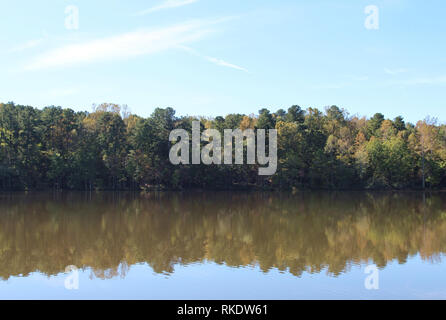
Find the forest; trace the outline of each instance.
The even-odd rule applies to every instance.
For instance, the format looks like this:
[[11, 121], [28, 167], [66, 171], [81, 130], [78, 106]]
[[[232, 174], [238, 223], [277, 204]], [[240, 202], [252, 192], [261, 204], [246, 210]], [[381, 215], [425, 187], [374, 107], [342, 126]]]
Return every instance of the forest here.
[[[407, 122], [400, 115], [392, 120], [379, 113], [370, 118], [351, 115], [345, 110], [336, 106], [327, 107], [322, 111], [311, 107], [304, 109], [296, 105], [273, 112], [263, 107], [257, 114], [230, 114], [213, 118], [192, 116], [177, 117], [173, 108], [156, 108], [149, 118], [145, 118], [132, 114], [127, 106], [108, 103], [94, 105], [92, 112], [76, 112], [71, 109], [51, 106], [42, 109], [10, 103], [0, 103], [0, 190], [7, 190], [172, 190], [203, 189], [227, 190], [252, 189], [266, 190], [317, 189], [352, 190], [361, 189], [440, 189], [446, 187], [446, 126], [429, 117], [414, 124]], [[199, 120], [203, 129], [212, 128], [219, 130], [223, 135], [223, 129], [278, 129], [278, 168], [273, 176], [258, 176], [258, 165], [172, 165], [169, 160], [170, 141], [169, 136], [172, 129], [184, 129], [190, 131], [193, 120]]]

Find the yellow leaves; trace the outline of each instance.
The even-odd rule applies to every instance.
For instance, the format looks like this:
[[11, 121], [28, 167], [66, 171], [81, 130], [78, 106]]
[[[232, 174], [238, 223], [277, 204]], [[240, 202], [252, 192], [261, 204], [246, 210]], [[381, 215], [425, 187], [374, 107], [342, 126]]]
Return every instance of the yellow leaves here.
[[358, 147], [363, 145], [365, 144], [367, 140], [363, 132], [360, 131], [356, 136], [355, 141], [355, 143]]
[[204, 120], [204, 127], [207, 129], [212, 129], [213, 127], [213, 122], [210, 120]]
[[127, 126], [127, 131], [129, 132], [135, 128], [140, 118], [134, 115], [131, 115], [125, 119], [125, 122]]
[[91, 131], [94, 131], [96, 126], [96, 118], [94, 116], [90, 115], [89, 116], [83, 119], [83, 124], [85, 127], [86, 128]]
[[248, 116], [244, 116], [240, 124], [240, 128], [242, 131], [248, 129], [254, 129], [257, 123], [257, 119], [254, 117]]
[[296, 134], [298, 130], [298, 126], [297, 124], [293, 122], [288, 122], [280, 121], [276, 123], [276, 130], [278, 131], [278, 135], [280, 136], [284, 136], [284, 137], [289, 135]]
[[288, 122], [280, 121], [276, 123], [276, 129], [278, 133], [278, 145], [279, 149], [295, 148], [298, 147], [299, 139], [300, 135], [299, 132], [299, 128], [297, 124], [293, 122]]
[[384, 139], [389, 139], [392, 137], [396, 136], [397, 131], [394, 126], [391, 120], [384, 120], [382, 123], [380, 128], [379, 131], [380, 136]]
[[417, 124], [417, 128], [420, 135], [420, 143], [422, 147], [426, 151], [434, 151], [438, 146], [438, 140], [439, 132], [438, 127], [432, 124], [430, 124], [425, 121], [419, 121]]
[[418, 141], [417, 137], [415, 133], [411, 133], [408, 137], [407, 139], [408, 143], [410, 149], [414, 150], [418, 150]]

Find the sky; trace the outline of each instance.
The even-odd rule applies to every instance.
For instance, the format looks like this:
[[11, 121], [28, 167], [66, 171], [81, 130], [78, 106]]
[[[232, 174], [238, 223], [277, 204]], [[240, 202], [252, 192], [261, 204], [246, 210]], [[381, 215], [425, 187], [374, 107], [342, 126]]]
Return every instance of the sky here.
[[446, 120], [446, 2], [442, 0], [419, 1], [407, 0], [312, 0], [269, 0], [118, 0], [0, 0], [0, 101], [43, 107], [53, 105], [72, 108], [77, 111], [91, 111], [94, 103], [108, 102], [128, 105], [132, 113], [147, 117], [158, 107], [173, 107], [179, 115], [223, 116], [229, 113], [252, 114], [265, 107], [273, 111], [293, 105], [323, 109], [331, 104], [349, 110], [350, 115], [369, 116], [381, 111], [388, 119], [401, 115], [408, 121], [415, 122], [428, 116], [435, 117], [443, 124]]

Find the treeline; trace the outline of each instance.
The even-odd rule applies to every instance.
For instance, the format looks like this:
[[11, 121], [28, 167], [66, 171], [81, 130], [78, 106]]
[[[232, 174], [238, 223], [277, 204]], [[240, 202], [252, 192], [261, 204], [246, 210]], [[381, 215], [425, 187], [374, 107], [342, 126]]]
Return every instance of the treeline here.
[[[281, 109], [273, 113], [266, 109], [260, 110], [258, 115], [231, 114], [214, 118], [176, 117], [173, 108], [157, 108], [149, 118], [143, 118], [129, 113], [127, 107], [114, 104], [102, 104], [94, 107], [93, 112], [77, 112], [59, 107], [47, 107], [41, 110], [32, 107], [8, 103], [0, 105], [0, 189], [9, 190], [60, 189], [83, 190], [134, 190], [203, 188], [220, 189], [258, 188], [267, 189], [315, 188], [320, 189], [392, 189], [415, 188], [441, 188], [446, 186], [446, 127], [429, 118], [414, 124], [404, 122], [402, 116], [389, 121], [379, 112], [369, 119], [349, 115], [346, 111], [335, 106], [328, 107], [324, 112], [314, 108], [302, 109], [298, 106], [293, 106], [286, 111]], [[201, 120], [202, 129], [214, 128], [223, 133], [223, 129], [278, 129], [278, 168], [275, 175], [267, 177], [258, 176], [258, 165], [172, 165], [169, 160], [170, 141], [169, 136], [171, 130], [179, 128], [191, 131], [192, 120]]]

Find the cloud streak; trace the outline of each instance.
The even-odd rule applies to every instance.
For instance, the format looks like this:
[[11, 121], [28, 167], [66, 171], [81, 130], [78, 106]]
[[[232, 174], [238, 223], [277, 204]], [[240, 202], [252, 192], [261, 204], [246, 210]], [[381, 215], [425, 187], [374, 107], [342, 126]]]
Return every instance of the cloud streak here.
[[134, 15], [138, 16], [141, 16], [153, 13], [154, 12], [166, 9], [168, 9], [180, 7], [198, 2], [200, 0], [166, 0], [164, 3], [139, 12]]
[[242, 67], [217, 58], [206, 56], [199, 53], [191, 48], [184, 46], [177, 46], [180, 48], [190, 53], [195, 56], [202, 58], [216, 65], [230, 68], [249, 73], [247, 69]]
[[237, 65], [229, 63], [223, 60], [211, 57], [205, 57], [206, 59], [207, 60], [215, 64], [220, 66], [227, 67], [242, 71], [249, 73], [250, 72], [246, 69]]
[[68, 45], [48, 51], [43, 54], [36, 57], [32, 61], [25, 65], [24, 69], [28, 71], [46, 69], [56, 67], [63, 67], [82, 64], [129, 58], [144, 55], [156, 53], [193, 42], [201, 39], [212, 31], [207, 26], [223, 21], [223, 19], [211, 21], [198, 20], [163, 28], [151, 30], [141, 30], [81, 43]]

